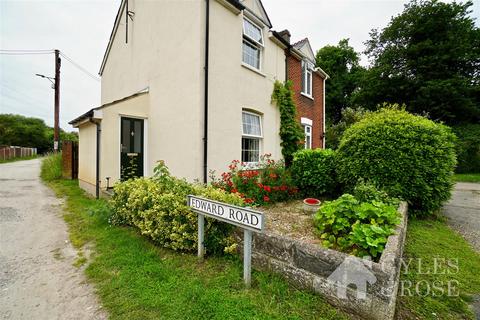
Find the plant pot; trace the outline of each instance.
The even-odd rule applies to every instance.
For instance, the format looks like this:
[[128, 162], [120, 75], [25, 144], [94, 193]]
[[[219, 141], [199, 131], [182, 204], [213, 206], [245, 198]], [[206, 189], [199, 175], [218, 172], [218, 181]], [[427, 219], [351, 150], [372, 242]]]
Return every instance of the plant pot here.
[[321, 201], [317, 199], [313, 198], [307, 198], [303, 200], [303, 210], [308, 213], [315, 213], [319, 208], [321, 204]]

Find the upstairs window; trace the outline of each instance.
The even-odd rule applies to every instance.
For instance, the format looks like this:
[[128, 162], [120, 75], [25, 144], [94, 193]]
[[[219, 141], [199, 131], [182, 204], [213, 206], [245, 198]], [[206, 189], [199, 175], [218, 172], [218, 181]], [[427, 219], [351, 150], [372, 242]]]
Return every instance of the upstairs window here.
[[312, 147], [312, 126], [308, 125], [304, 125], [305, 141], [305, 149], [311, 149]]
[[302, 93], [310, 97], [312, 97], [312, 76], [313, 64], [307, 61], [303, 61], [302, 64]]
[[246, 64], [256, 69], [260, 69], [261, 63], [261, 51], [263, 47], [263, 36], [262, 29], [258, 26], [249, 20], [244, 17], [243, 24], [243, 32], [242, 55], [242, 61]]
[[242, 114], [242, 135], [241, 158], [241, 162], [251, 163], [255, 163], [259, 161], [260, 155], [260, 145], [262, 137], [261, 116], [257, 114], [249, 112], [244, 111]]

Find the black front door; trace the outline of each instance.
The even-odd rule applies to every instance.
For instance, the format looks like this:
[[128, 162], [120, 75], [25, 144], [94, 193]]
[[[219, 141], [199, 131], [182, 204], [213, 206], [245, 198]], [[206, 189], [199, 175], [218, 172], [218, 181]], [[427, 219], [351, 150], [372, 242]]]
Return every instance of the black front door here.
[[121, 117], [121, 180], [124, 181], [133, 178], [143, 176], [144, 148], [144, 120], [131, 118]]

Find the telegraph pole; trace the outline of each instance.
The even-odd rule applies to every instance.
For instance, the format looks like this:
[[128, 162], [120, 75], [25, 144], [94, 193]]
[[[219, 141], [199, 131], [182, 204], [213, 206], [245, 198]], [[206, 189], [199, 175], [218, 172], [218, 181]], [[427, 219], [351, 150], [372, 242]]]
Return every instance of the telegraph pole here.
[[57, 152], [59, 148], [59, 111], [60, 105], [59, 107], [60, 101], [60, 75], [61, 59], [59, 55], [59, 50], [55, 49], [55, 72], [54, 91], [55, 89], [54, 98], [54, 151]]

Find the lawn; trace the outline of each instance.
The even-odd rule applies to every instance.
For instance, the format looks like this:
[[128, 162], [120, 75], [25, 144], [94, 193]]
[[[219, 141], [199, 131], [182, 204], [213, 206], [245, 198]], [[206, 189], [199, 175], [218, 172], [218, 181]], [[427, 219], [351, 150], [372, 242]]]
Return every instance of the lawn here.
[[480, 183], [480, 173], [468, 173], [464, 174], [455, 174], [454, 176], [454, 180], [457, 182], [465, 182]]
[[[407, 268], [403, 268], [401, 279], [404, 283], [404, 288], [409, 288], [413, 295], [409, 296], [408, 290], [404, 289], [405, 296], [401, 296], [402, 291], [400, 288], [397, 308], [397, 312], [401, 315], [400, 319], [476, 319], [468, 307], [468, 303], [472, 300], [472, 295], [480, 293], [480, 254], [476, 253], [472, 248], [462, 237], [447, 226], [443, 220], [418, 220], [410, 219], [408, 224], [407, 243], [405, 249], [404, 260], [407, 264], [409, 260], [408, 274], [404, 273]], [[453, 289], [451, 293], [458, 296], [448, 297], [447, 291], [449, 281]], [[416, 285], [419, 289], [419, 295], [415, 290]], [[437, 264], [437, 269], [435, 272], [435, 264]], [[435, 284], [437, 289], [432, 288]]]
[[[104, 200], [97, 200], [87, 197], [77, 185], [78, 181], [56, 180], [48, 183], [60, 197], [66, 197], [66, 209], [64, 217], [68, 224], [72, 243], [80, 249], [86, 244], [95, 244], [93, 257], [86, 269], [87, 276], [94, 284], [103, 306], [107, 309], [112, 319], [283, 319], [349, 319], [345, 315], [327, 303], [320, 296], [291, 288], [281, 277], [265, 272], [252, 272], [253, 285], [251, 290], [244, 289], [242, 278], [242, 263], [235, 257], [210, 257], [200, 264], [194, 254], [183, 254], [157, 247], [130, 228], [113, 227], [108, 224], [108, 209]], [[78, 261], [84, 260], [80, 254]]]
[[28, 160], [34, 159], [38, 157], [38, 155], [31, 155], [33, 156], [23, 157], [18, 157], [5, 160], [0, 159], [0, 164], [5, 163], [15, 162], [19, 161]]
[[[66, 199], [65, 218], [69, 226], [71, 241], [80, 251], [76, 266], [88, 263], [86, 274], [95, 287], [102, 303], [112, 319], [318, 319], [348, 319], [348, 316], [326, 303], [322, 297], [290, 287], [282, 278], [267, 272], [253, 272], [253, 285], [251, 290], [244, 290], [242, 279], [242, 264], [237, 257], [210, 257], [200, 264], [194, 254], [184, 254], [158, 247], [132, 229], [110, 226], [108, 222], [109, 212], [105, 201], [92, 199], [79, 188], [76, 180], [57, 180], [58, 175], [51, 170], [59, 160], [59, 156], [42, 166], [42, 177], [57, 194]], [[463, 238], [453, 231], [441, 220], [422, 220], [410, 219], [404, 256], [406, 262], [411, 261], [407, 272], [403, 272], [400, 278], [413, 295], [403, 294], [400, 288], [397, 307], [398, 319], [475, 319], [468, 306], [473, 294], [480, 294], [480, 257]], [[427, 292], [427, 287], [435, 285], [445, 291], [449, 280], [460, 294], [450, 297], [436, 289]], [[94, 245], [92, 259], [87, 262], [82, 251], [85, 245]], [[440, 267], [434, 272], [435, 260]], [[417, 267], [421, 258], [421, 270]], [[417, 284], [420, 291], [414, 290]]]

